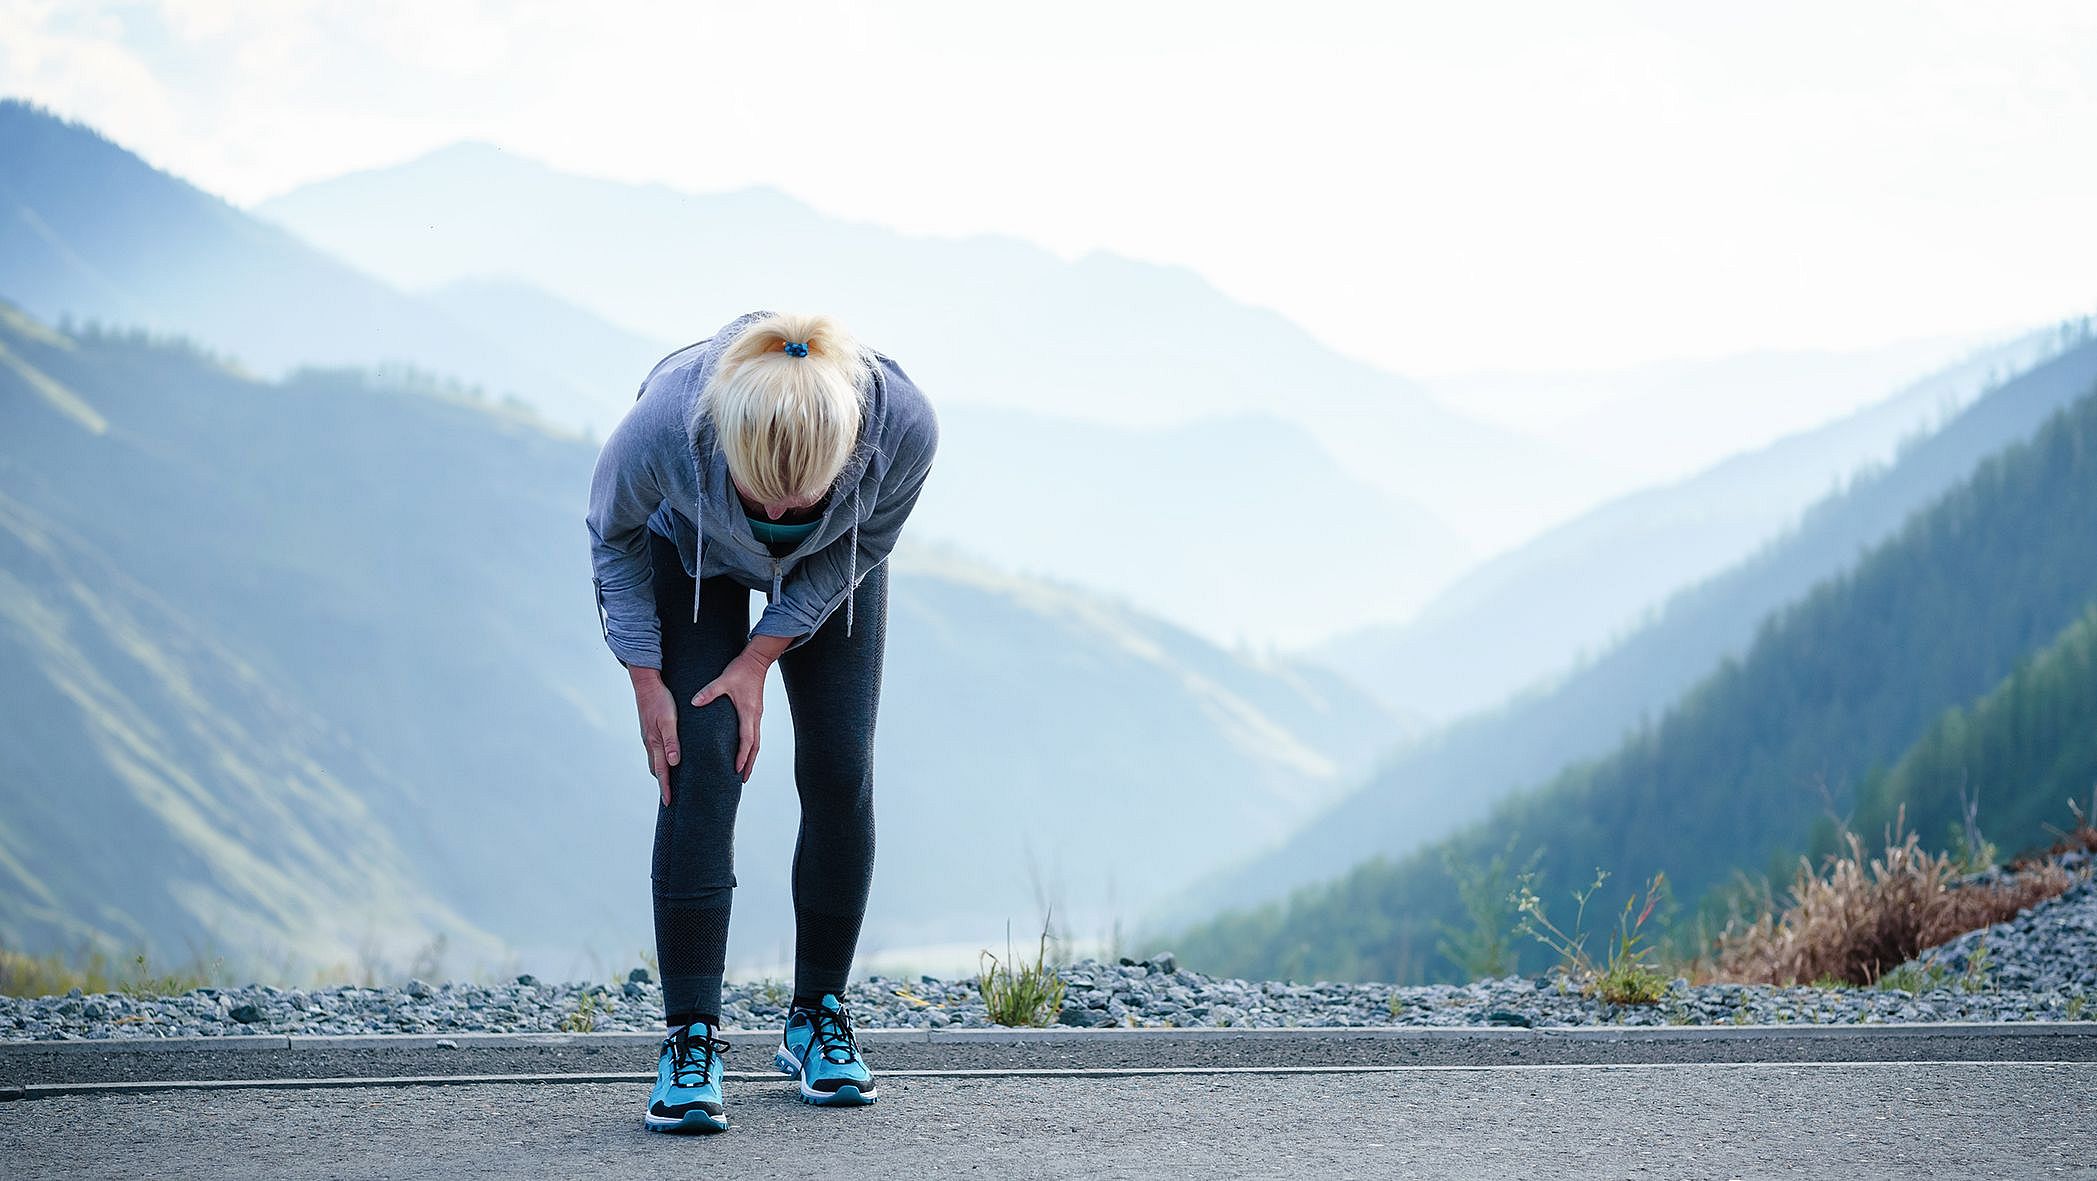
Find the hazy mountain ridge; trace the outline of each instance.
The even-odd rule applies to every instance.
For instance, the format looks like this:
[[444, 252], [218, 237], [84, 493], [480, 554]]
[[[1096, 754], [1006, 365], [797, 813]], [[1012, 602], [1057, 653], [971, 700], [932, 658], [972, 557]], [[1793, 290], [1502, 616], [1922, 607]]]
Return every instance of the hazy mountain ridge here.
[[2033, 367], [2087, 335], [2087, 323], [2034, 332], [1988, 348], [1830, 423], [1728, 458], [1690, 478], [1619, 497], [1469, 570], [1403, 625], [1383, 625], [1340, 636], [1318, 647], [1316, 655], [1400, 708], [1447, 721], [1499, 704], [1520, 690], [1538, 688], [1629, 635], [1676, 592], [1723, 570], [1795, 527], [1806, 508], [1865, 472], [1891, 461], [1898, 445], [1928, 434], [1990, 386]]
[[[1534, 439], [1466, 417], [1427, 396], [1409, 381], [1340, 355], [1276, 313], [1232, 300], [1189, 271], [1094, 252], [1070, 263], [1028, 243], [986, 235], [960, 239], [917, 237], [829, 218], [772, 189], [698, 194], [571, 176], [482, 144], [439, 150], [404, 164], [310, 184], [256, 206], [256, 212], [404, 287], [417, 289], [467, 278], [507, 277], [562, 294], [608, 320], [653, 336], [695, 338], [749, 307], [819, 308], [835, 312], [950, 404], [977, 404], [1136, 427], [1171, 425], [1216, 416], [1285, 413], [1308, 430], [1355, 477], [1485, 543], [1535, 528], [1567, 505], [1593, 499], [1607, 478]], [[1548, 485], [1556, 497], [1530, 495]]]
[[1659, 715], [1728, 656], [1744, 649], [1764, 617], [1851, 564], [1863, 549], [1893, 534], [1909, 516], [1967, 477], [1985, 458], [2033, 433], [2056, 410], [2082, 395], [2097, 378], [2097, 343], [2085, 341], [1986, 394], [1937, 432], [1908, 446], [1897, 462], [1811, 508], [1797, 528], [1720, 575], [1676, 595], [1653, 621], [1556, 684], [1440, 730], [1389, 756], [1365, 783], [1288, 838], [1276, 852], [1215, 877], [1190, 895], [1202, 905], [1250, 905], [1376, 856], [1398, 856], [1484, 814], [1498, 798], [1545, 781], [1569, 764], [1603, 755], [1643, 719]]
[[557, 296], [525, 284], [495, 280], [463, 280], [427, 291], [424, 300], [482, 339], [501, 343], [509, 363], [540, 378], [534, 408], [555, 425], [602, 435], [617, 421], [616, 412], [608, 419], [605, 411], [624, 412], [655, 362], [686, 342], [650, 339], [622, 329]]
[[185, 336], [269, 375], [303, 365], [355, 364], [395, 369], [407, 363], [557, 409], [585, 394], [517, 358], [507, 341], [482, 338], [432, 302], [400, 293], [345, 266], [289, 234], [150, 166], [94, 131], [15, 100], [0, 100], [0, 253], [0, 293], [45, 322], [68, 317]]
[[[2051, 416], [2034, 437], [2002, 451], [1840, 574], [1765, 619], [1744, 655], [1723, 662], [1656, 723], [1641, 727], [1601, 759], [1573, 765], [1540, 788], [1503, 798], [1483, 820], [1397, 859], [1372, 859], [1334, 882], [1296, 892], [1287, 901], [1215, 920], [1181, 939], [1190, 960], [1232, 973], [1402, 978], [1456, 970], [1437, 943], [1447, 928], [1463, 922], [1445, 859], [1462, 875], [1504, 875], [1533, 858], [1545, 887], [1561, 898], [1602, 867], [1616, 877], [1588, 914], [1607, 915], [1650, 874], [1664, 873], [1687, 915], [1713, 904], [1713, 891], [1737, 871], [1787, 878], [1795, 855], [1830, 839], [1829, 810], [1845, 815], [1856, 806], [1856, 789], [1944, 724], [1945, 712], [1991, 693], [2019, 668], [2041, 669], [2097, 598], [2097, 416], [2097, 378], [2084, 377], [2084, 397]], [[2057, 780], [1993, 781], [1983, 830], [2012, 849], [2045, 842], [2041, 809]], [[2074, 680], [2072, 666], [2045, 674], [2064, 688]], [[1882, 796], [1871, 802], [1879, 819], [1898, 802]], [[1999, 698], [1980, 707], [1994, 721], [2005, 707]], [[1535, 963], [1537, 949], [1517, 946], [1514, 953]]]
[[[1788, 437], [1813, 434], [1998, 345], [2009, 333], [1967, 333], [1933, 336], [1841, 349], [1760, 348], [1717, 356], [1661, 359], [1619, 368], [1525, 373], [1487, 372], [1422, 379], [1432, 396], [1488, 419], [1536, 433], [1611, 466], [1631, 469], [1639, 486], [1659, 487], [1684, 481], [1734, 455], [1759, 450]], [[2004, 378], [2021, 366], [2012, 366], [1995, 376]]]
[[1463, 541], [1419, 505], [1402, 503], [1344, 472], [1306, 431], [1283, 418], [1262, 414], [1143, 429], [1087, 423], [989, 406], [942, 406], [942, 483], [926, 491], [912, 526], [926, 537], [944, 539], [1009, 569], [1084, 583], [1223, 642], [1260, 637], [1285, 646], [1412, 607], [1461, 568], [1469, 553]]
[[[795, 264], [824, 271], [872, 249], [889, 274], [913, 274], [924, 254], [968, 286], [918, 294], [966, 304], [985, 324], [949, 322], [949, 308], [905, 304], [897, 284], [873, 284], [904, 323], [918, 314], [925, 347], [913, 350], [872, 331], [962, 428], [987, 423], [979, 439], [949, 445], [947, 478], [929, 488], [918, 532], [986, 550], [1007, 565], [1043, 570], [1165, 610], [1221, 641], [1303, 639], [1408, 611], [1461, 568], [1469, 549], [1424, 506], [1380, 491], [1295, 427], [1275, 433], [1262, 463], [1246, 463], [1243, 420], [1217, 414], [1287, 414], [1290, 398], [1269, 387], [1252, 400], [1240, 382], [1214, 397], [1189, 375], [1161, 372], [1145, 428], [1084, 418], [1083, 400], [1112, 420], [1130, 389], [1085, 371], [1129, 360], [1127, 342], [1092, 359], [1082, 333], [1062, 333], [1053, 355], [1039, 355], [1040, 330], [1018, 319], [1012, 301], [1054, 287], [1048, 306], [1104, 315], [1101, 286], [1122, 283], [1124, 265], [1141, 279], [1115, 313], [1126, 321], [1178, 317], [1185, 326], [1136, 349], [1143, 368], [1190, 351], [1212, 367], [1199, 342], [1256, 330], [1254, 349], [1340, 363], [1280, 318], [1229, 302], [1189, 275], [1096, 257], [1071, 265], [1009, 240], [922, 240], [829, 220], [776, 194], [694, 198], [658, 189], [609, 186], [507, 161], [488, 200], [456, 215], [484, 232], [516, 210], [539, 209], [553, 224], [512, 226], [539, 262], [609, 233], [599, 222], [636, 223], [631, 264], [669, 309], [661, 341], [616, 325], [543, 285], [475, 272], [408, 296], [134, 158], [92, 132], [21, 104], [0, 105], [0, 161], [11, 166], [6, 193], [23, 217], [50, 215], [38, 235], [0, 226], [0, 293], [16, 291], [33, 312], [183, 332], [268, 374], [304, 365], [354, 364], [397, 373], [402, 362], [524, 401], [550, 424], [602, 435], [626, 411], [645, 372], [670, 349], [704, 335], [778, 286], [743, 287], [787, 266], [745, 238], [782, 226], [797, 246], [830, 240], [841, 253]], [[1349, 533], [1374, 540], [1371, 548], [1335, 550], [1335, 576], [1304, 583], [1307, 602], [1289, 610], [1275, 586], [1216, 577], [1239, 547], [1248, 507], [1262, 532], [1290, 526], [1318, 541]], [[1140, 543], [1120, 528], [1085, 519], [1117, 496], [1169, 528], [1155, 538], [1149, 571], [1174, 571], [1185, 558], [1202, 596], [1170, 582], [1153, 595], [1126, 576]], [[443, 259], [442, 210], [417, 211], [352, 185], [370, 208], [351, 212], [356, 224], [408, 232], [411, 258]], [[994, 406], [1024, 403], [1031, 388], [1041, 395], [1022, 430]], [[1411, 398], [1401, 381], [1355, 366], [1388, 399]], [[96, 283], [65, 282], [67, 259], [94, 259]], [[984, 367], [941, 379], [943, 358], [974, 354]], [[676, 243], [696, 233], [705, 239], [691, 266], [674, 263]], [[1459, 434], [1471, 429], [1424, 399], [1411, 400]], [[646, 237], [648, 215], [675, 222], [661, 242]], [[584, 249], [584, 270], [625, 264]], [[1216, 438], [1235, 442], [1228, 456], [1202, 450]], [[544, 189], [554, 192], [552, 212], [530, 200]], [[638, 201], [645, 210], [628, 218], [616, 202]]]

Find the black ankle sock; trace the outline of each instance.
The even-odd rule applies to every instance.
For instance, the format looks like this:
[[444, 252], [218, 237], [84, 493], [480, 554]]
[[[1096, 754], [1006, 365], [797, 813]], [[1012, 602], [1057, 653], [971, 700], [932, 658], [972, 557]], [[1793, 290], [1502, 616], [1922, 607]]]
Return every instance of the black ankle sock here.
[[822, 1008], [820, 997], [812, 998], [797, 995], [792, 998], [791, 1006], [795, 1008], [816, 1009]]
[[668, 1027], [672, 1029], [680, 1028], [698, 1022], [703, 1022], [711, 1028], [719, 1028], [719, 1014], [699, 1013], [679, 1013], [668, 1015], [667, 1020]]

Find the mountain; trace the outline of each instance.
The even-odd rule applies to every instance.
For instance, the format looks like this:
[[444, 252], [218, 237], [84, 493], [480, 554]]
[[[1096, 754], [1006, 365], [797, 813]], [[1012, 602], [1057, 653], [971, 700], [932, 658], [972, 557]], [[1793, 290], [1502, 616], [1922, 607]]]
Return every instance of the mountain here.
[[[483, 336], [441, 303], [404, 294], [335, 260], [289, 234], [157, 169], [88, 129], [16, 100], [0, 100], [0, 293], [37, 318], [99, 321], [185, 336], [269, 375], [302, 365], [410, 366], [523, 398], [556, 419], [576, 404], [617, 405], [621, 388], [630, 401], [639, 373], [607, 389], [595, 381], [581, 386], [563, 369], [542, 366], [544, 342], [595, 339], [604, 330], [588, 317], [540, 315], [525, 330]], [[651, 344], [627, 364], [643, 373], [658, 353]]]
[[2048, 646], [2024, 659], [2010, 675], [1980, 700], [1948, 710], [1896, 764], [1871, 773], [1858, 791], [1854, 830], [1874, 836], [1898, 820], [1934, 842], [1963, 831], [1964, 805], [1970, 801], [1982, 836], [2006, 844], [2005, 853], [2048, 842], [2049, 827], [2067, 828], [2071, 803], [2097, 816], [2097, 678], [2097, 603]]
[[2089, 337], [2087, 321], [2020, 337], [1985, 349], [1836, 421], [1733, 456], [1690, 478], [1622, 496], [1466, 572], [1405, 623], [1377, 625], [1333, 638], [1317, 648], [1316, 656], [1383, 697], [1392, 707], [1446, 722], [1499, 704], [1523, 689], [1547, 683], [1631, 632], [1674, 594], [1736, 563], [1795, 526], [1803, 510], [1858, 473], [1890, 462], [1899, 447], [1952, 416], [1988, 388]]
[[1004, 237], [922, 238], [828, 217], [769, 187], [705, 194], [571, 176], [485, 144], [459, 144], [400, 165], [309, 184], [256, 206], [255, 212], [407, 290], [471, 279], [507, 278], [560, 294], [604, 318], [651, 337], [695, 339], [749, 306], [831, 310], [948, 400], [1129, 427], [1177, 425], [1212, 417], [1283, 415], [1304, 427], [1354, 477], [1399, 502], [1418, 504], [1483, 550], [1494, 549], [1606, 494], [1611, 475], [1568, 459], [1549, 443], [1473, 420], [1424, 395], [1414, 384], [1333, 351], [1278, 314], [1232, 300], [1189, 271], [1094, 252], [1071, 263], [1032, 245]]
[[1553, 685], [1441, 729], [1392, 754], [1363, 783], [1269, 854], [1233, 868], [1190, 892], [1179, 913], [1262, 901], [1375, 856], [1399, 856], [1483, 815], [1504, 795], [1542, 783], [1568, 764], [1604, 755], [1643, 722], [1665, 710], [1724, 660], [1744, 652], [1763, 618], [1853, 563], [1859, 552], [1891, 535], [1908, 517], [1966, 478], [1983, 459], [2034, 432], [2053, 412], [2087, 392], [2097, 380], [2097, 343], [2087, 339], [1984, 395], [1936, 432], [1909, 445], [1891, 466], [1859, 479], [1811, 509], [1794, 530], [1723, 573], [1676, 595], [1644, 626]]
[[[1459, 968], [1435, 947], [1443, 928], [1463, 921], [1450, 877], [1491, 880], [1508, 866], [1534, 864], [1548, 896], [1561, 900], [1600, 868], [1615, 876], [1587, 913], [1606, 924], [1630, 889], [1654, 873], [1664, 873], [1685, 916], [1714, 919], [1719, 888], [1738, 873], [1786, 878], [1797, 856], [1833, 830], [1828, 816], [1851, 812], [1859, 784], [1915, 746], [1948, 709], [1972, 701], [2011, 676], [2010, 688], [1981, 709], [1987, 727], [2011, 726], [2003, 710], [2040, 699], [2039, 682], [2087, 693], [2088, 661], [2078, 668], [2074, 634], [2061, 653], [2047, 651], [2097, 600], [2097, 381], [2084, 380], [2085, 397], [2051, 417], [2032, 439], [2004, 450], [1840, 574], [1765, 619], [1743, 655], [1725, 661], [1654, 723], [1641, 727], [1604, 757], [1570, 767], [1541, 788], [1502, 799], [1485, 818], [1401, 859], [1371, 861], [1333, 883], [1300, 891], [1284, 903], [1214, 921], [1179, 941], [1190, 965], [1235, 975], [1452, 976]], [[2033, 713], [2015, 724], [2049, 723], [2071, 741], [2056, 752], [2074, 758], [2089, 720]], [[2041, 840], [2034, 813], [2005, 828], [2006, 809], [1991, 834], [2012, 848]], [[2056, 753], [2027, 746], [2038, 767]], [[2013, 673], [2027, 660], [2021, 702]], [[1880, 794], [1905, 786], [1890, 780], [1873, 785]]]
[[[641, 378], [663, 354], [726, 320], [663, 320], [670, 332], [658, 339], [620, 326], [543, 287], [489, 273], [449, 279], [413, 295], [349, 268], [296, 238], [152, 168], [92, 132], [17, 102], [0, 106], [0, 194], [13, 211], [0, 227], [0, 288], [49, 321], [63, 316], [185, 334], [268, 375], [303, 364], [412, 367], [523, 401], [551, 424], [603, 437], [631, 403]], [[1281, 425], [1289, 405], [1269, 395], [1255, 413], [1273, 425], [1275, 448], [1263, 452], [1245, 411], [1209, 412], [1230, 402], [1176, 386], [1190, 401], [1164, 425], [1138, 427], [1076, 417], [1053, 406], [1023, 413], [983, 407], [978, 441], [996, 454], [950, 446], [952, 475], [927, 491], [926, 517], [952, 523], [925, 531], [1157, 610], [1190, 606], [1184, 617], [1218, 642], [1306, 640], [1411, 610], [1469, 561], [1469, 547], [1430, 510], [1353, 474], [1300, 428]], [[1045, 370], [1012, 362], [1052, 338], [1050, 326], [1000, 320], [998, 364], [945, 384], [927, 379], [943, 357], [982, 348], [942, 330], [906, 361], [943, 409], [957, 402], [995, 403]], [[843, 240], [880, 248], [885, 266], [912, 275], [921, 249], [989, 282], [1026, 286], [1064, 275], [1065, 263], [1011, 244], [948, 244], [843, 226]], [[1249, 528], [1282, 529], [1320, 543], [1358, 536], [1367, 545], [1333, 545], [1304, 602], [1285, 603], [1280, 583], [1240, 579], [1235, 557]], [[1126, 313], [1181, 316], [1195, 334], [1248, 315], [1297, 354], [1324, 355], [1278, 318], [1240, 308], [1191, 280], [1148, 295]], [[710, 263], [678, 271], [671, 283], [689, 313], [696, 297], [741, 299], [739, 287], [718, 280]], [[1144, 550], [1129, 534], [1091, 528], [1114, 495], [1114, 511], [1165, 522], [1171, 534]], [[375, 225], [415, 224], [435, 258], [448, 240], [373, 192], [373, 207], [354, 215]], [[476, 218], [529, 206], [540, 181], [563, 178], [529, 167]], [[561, 253], [556, 243], [583, 233], [584, 210], [562, 206], [528, 257]], [[623, 188], [574, 181], [589, 202], [611, 193], [608, 216], [625, 217]], [[1410, 397], [1403, 383], [1362, 368], [1359, 377], [1397, 400]], [[833, 225], [811, 211], [788, 203], [797, 233]], [[667, 247], [634, 240], [634, 259], [659, 264]], [[1058, 372], [1069, 378], [1081, 363], [1073, 351]], [[986, 520], [990, 505], [1003, 505], [1005, 520]], [[715, 216], [697, 208], [668, 217]], [[1014, 527], [1039, 524], [1038, 539]], [[1198, 450], [1220, 440], [1228, 453]]]
[[[5, 499], [7, 722], [0, 726], [0, 868], [10, 880], [0, 939], [38, 950], [89, 934], [180, 954], [184, 939], [256, 958], [334, 956], [352, 933], [409, 948], [446, 933], [459, 957], [503, 947], [557, 972], [650, 945], [646, 872], [655, 796], [635, 739], [630, 690], [597, 631], [581, 508], [595, 449], [502, 405], [349, 370], [308, 370], [268, 383], [225, 367], [197, 348], [126, 332], [55, 333], [11, 311], [0, 317], [0, 487]], [[1037, 894], [1054, 892], [1060, 925], [1093, 931], [1285, 829], [1357, 773], [1393, 720], [1329, 672], [1220, 651], [1180, 628], [1092, 597], [934, 552], [897, 559], [881, 730], [881, 848], [868, 948], [988, 940], [1038, 919]], [[790, 932], [786, 885], [794, 813], [788, 709], [770, 709], [764, 755], [745, 800], [738, 842], [737, 962], [771, 959]], [[1197, 812], [1205, 818], [1202, 840], [1159, 840]]]
[[149, 946], [157, 959], [180, 964], [232, 947], [255, 959], [331, 967], [341, 975], [374, 959], [405, 963], [427, 937], [443, 936], [463, 962], [488, 961], [498, 949], [492, 939], [431, 896], [418, 865], [372, 817], [371, 797], [400, 789], [380, 775], [349, 782], [329, 767], [358, 768], [323, 716], [278, 696], [255, 668], [143, 582], [21, 502], [0, 492], [0, 659], [10, 671], [0, 682], [0, 794], [0, 945], [71, 950], [103, 939], [122, 951]]
[[[1727, 458], [1830, 425], [2000, 344], [2000, 333], [1932, 336], [1848, 349], [1766, 349], [1716, 356], [1663, 360], [1614, 369], [1529, 373], [1479, 373], [1421, 379], [1429, 394], [1472, 415], [1549, 436], [1567, 449], [1628, 472], [1640, 487], [1673, 484], [1702, 472]], [[1981, 381], [1989, 385], [2025, 366], [2012, 365]]]
[[643, 376], [676, 346], [668, 341], [654, 340], [626, 331], [562, 299], [529, 285], [504, 280], [464, 280], [430, 290], [424, 300], [478, 339], [502, 342], [506, 362], [536, 376], [539, 393], [530, 400], [532, 407], [552, 423], [603, 437], [632, 403]]
[[942, 409], [941, 485], [927, 488], [912, 527], [1009, 569], [1108, 590], [1137, 607], [1222, 641], [1290, 645], [1415, 607], [1460, 569], [1469, 552], [1463, 542], [1419, 505], [1402, 503], [1345, 473], [1304, 429], [1274, 415], [1253, 415], [1150, 428], [1127, 428], [966, 404]]

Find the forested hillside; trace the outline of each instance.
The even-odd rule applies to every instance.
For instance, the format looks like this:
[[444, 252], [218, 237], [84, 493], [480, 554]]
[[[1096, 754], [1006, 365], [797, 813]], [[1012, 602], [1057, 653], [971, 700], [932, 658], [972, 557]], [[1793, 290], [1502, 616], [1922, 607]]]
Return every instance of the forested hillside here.
[[398, 804], [405, 787], [347, 750], [330, 720], [287, 693], [147, 581], [122, 570], [69, 530], [0, 491], [0, 708], [9, 722], [0, 731], [0, 946], [72, 949], [95, 944], [178, 963], [230, 951], [268, 966], [321, 966], [347, 975], [372, 960], [403, 964], [440, 935], [460, 965], [496, 963], [501, 947], [432, 894], [426, 870], [376, 818]]
[[1873, 837], [1895, 822], [1904, 807], [1906, 826], [1933, 843], [1964, 840], [1965, 805], [1970, 801], [1980, 836], [2012, 855], [2042, 841], [2049, 827], [2068, 828], [2071, 801], [2089, 814], [2097, 787], [2097, 603], [2046, 648], [2020, 664], [2008, 678], [1978, 702], [1948, 710], [1895, 766], [1871, 773], [1859, 794], [1854, 828]]
[[2055, 411], [2097, 386], [2097, 346], [2083, 329], [2076, 345], [1986, 394], [1936, 432], [1907, 447], [1890, 467], [1857, 480], [1809, 510], [1799, 527], [1724, 573], [1674, 597], [1652, 622], [1565, 678], [1490, 713], [1473, 716], [1392, 755], [1357, 789], [1267, 854], [1191, 890], [1180, 913], [1192, 920], [1224, 906], [1258, 904], [1377, 856], [1399, 857], [1477, 818], [1508, 793], [1539, 786], [1572, 762], [1603, 756], [1643, 723], [1669, 708], [1725, 658], [1743, 653], [1763, 618], [1853, 563], [1861, 551], [1897, 530], [1910, 515], [1968, 477], [1979, 463], [2011, 443], [2026, 439]]
[[[1846, 813], [1872, 770], [1897, 760], [1945, 710], [1983, 695], [2086, 612], [2097, 590], [2097, 393], [2050, 419], [2033, 440], [2006, 450], [1842, 574], [1765, 620], [1744, 656], [1726, 661], [1657, 722], [1640, 727], [1609, 756], [1569, 768], [1543, 787], [1502, 801], [1484, 820], [1402, 859], [1370, 861], [1335, 882], [1298, 892], [1285, 902], [1209, 922], [1178, 941], [1190, 962], [1206, 970], [1252, 975], [1400, 978], [1461, 974], [1435, 944], [1445, 925], [1462, 921], [1450, 864], [1460, 878], [1480, 875], [1498, 853], [1536, 868], [1555, 897], [1585, 884], [1598, 866], [1616, 875], [1596, 914], [1611, 915], [1623, 888], [1664, 871], [1687, 913], [1737, 872], [1786, 868], [1830, 812]], [[1992, 834], [2013, 847], [2042, 835], [2006, 823]]]

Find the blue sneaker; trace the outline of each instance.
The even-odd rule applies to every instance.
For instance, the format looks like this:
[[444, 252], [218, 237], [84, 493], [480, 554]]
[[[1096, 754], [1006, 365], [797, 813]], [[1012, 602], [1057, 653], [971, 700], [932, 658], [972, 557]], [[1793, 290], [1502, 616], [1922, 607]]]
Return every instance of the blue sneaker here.
[[725, 1131], [730, 1127], [723, 1109], [721, 1079], [723, 1057], [730, 1047], [726, 1042], [712, 1036], [715, 1030], [703, 1021], [674, 1029], [662, 1042], [657, 1078], [643, 1124], [650, 1131], [673, 1133], [711, 1133]]
[[796, 1007], [789, 1014], [774, 1065], [781, 1073], [798, 1077], [801, 1099], [815, 1105], [858, 1105], [874, 1103], [878, 1097], [874, 1079], [859, 1052], [848, 1014], [835, 994], [824, 994], [816, 1008]]

